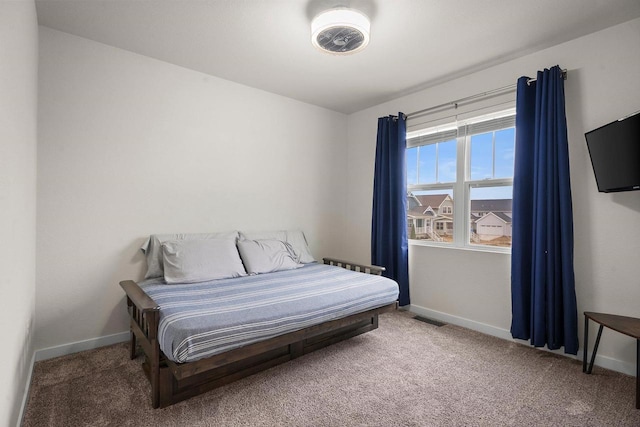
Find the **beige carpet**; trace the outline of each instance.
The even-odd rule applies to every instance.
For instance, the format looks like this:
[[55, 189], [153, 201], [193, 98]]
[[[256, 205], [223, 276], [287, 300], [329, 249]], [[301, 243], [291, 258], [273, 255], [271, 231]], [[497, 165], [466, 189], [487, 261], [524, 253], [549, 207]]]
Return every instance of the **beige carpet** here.
[[150, 388], [140, 368], [141, 359], [129, 361], [126, 344], [121, 344], [36, 363], [23, 426], [386, 426], [640, 426], [640, 410], [635, 410], [635, 378], [595, 367], [592, 375], [582, 374], [580, 362], [450, 325], [439, 327], [419, 322], [399, 312], [381, 316], [379, 329], [295, 360], [165, 409], [153, 410], [150, 404]]

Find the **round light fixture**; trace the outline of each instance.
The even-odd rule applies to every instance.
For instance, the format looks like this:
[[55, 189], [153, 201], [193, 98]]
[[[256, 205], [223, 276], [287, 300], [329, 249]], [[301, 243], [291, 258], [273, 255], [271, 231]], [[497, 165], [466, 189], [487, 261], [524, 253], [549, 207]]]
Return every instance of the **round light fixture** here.
[[333, 54], [349, 54], [357, 52], [364, 49], [369, 42], [370, 26], [370, 22], [367, 16], [360, 12], [351, 9], [343, 8], [334, 8], [321, 13], [314, 18], [311, 24], [312, 44], [321, 50]]

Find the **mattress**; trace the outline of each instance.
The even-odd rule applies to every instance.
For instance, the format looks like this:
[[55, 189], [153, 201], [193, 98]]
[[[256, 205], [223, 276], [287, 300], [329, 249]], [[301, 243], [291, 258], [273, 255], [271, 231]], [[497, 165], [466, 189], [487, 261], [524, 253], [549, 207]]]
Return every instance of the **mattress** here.
[[398, 286], [396, 282], [385, 277], [355, 272], [339, 267], [313, 263], [298, 269], [258, 275], [190, 284], [168, 285], [160, 278], [147, 280], [138, 284], [161, 307], [158, 333], [159, 345], [165, 356], [175, 362], [190, 362], [311, 326], [393, 303], [398, 298]]

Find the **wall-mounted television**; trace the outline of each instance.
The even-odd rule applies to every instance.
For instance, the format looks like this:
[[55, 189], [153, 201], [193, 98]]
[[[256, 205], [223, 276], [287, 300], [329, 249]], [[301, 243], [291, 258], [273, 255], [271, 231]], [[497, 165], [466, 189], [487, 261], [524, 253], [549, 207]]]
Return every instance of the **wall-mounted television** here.
[[593, 167], [598, 190], [606, 193], [623, 191], [640, 190], [640, 111], [630, 116], [613, 122], [586, 133], [585, 136]]

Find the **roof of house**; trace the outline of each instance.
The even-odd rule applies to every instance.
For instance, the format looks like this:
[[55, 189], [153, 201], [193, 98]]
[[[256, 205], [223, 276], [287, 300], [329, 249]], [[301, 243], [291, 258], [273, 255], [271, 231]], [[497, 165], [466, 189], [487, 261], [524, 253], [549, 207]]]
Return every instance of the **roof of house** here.
[[428, 207], [422, 206], [417, 206], [408, 210], [408, 215], [412, 217], [435, 217], [436, 215], [433, 211], [428, 209]]
[[511, 224], [512, 222], [512, 218], [508, 215], [502, 212], [491, 212], [495, 215], [504, 221], [506, 222], [504, 223]]
[[448, 196], [450, 195], [446, 194], [438, 194], [434, 195], [415, 195], [415, 196], [423, 207], [431, 206], [433, 209], [437, 209]]
[[476, 219], [476, 222], [483, 222], [481, 221], [491, 215], [495, 216], [507, 224], [511, 224], [513, 220], [509, 216], [502, 212], [489, 212], [488, 214], [483, 216], [480, 218]]
[[512, 212], [512, 199], [484, 199], [482, 200], [471, 200], [471, 211], [474, 212]]
[[411, 209], [417, 206], [420, 206], [420, 204], [418, 200], [414, 195], [410, 194], [408, 194], [407, 197], [407, 209]]

